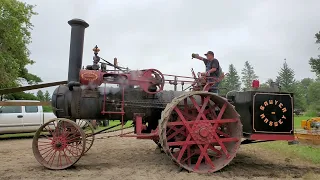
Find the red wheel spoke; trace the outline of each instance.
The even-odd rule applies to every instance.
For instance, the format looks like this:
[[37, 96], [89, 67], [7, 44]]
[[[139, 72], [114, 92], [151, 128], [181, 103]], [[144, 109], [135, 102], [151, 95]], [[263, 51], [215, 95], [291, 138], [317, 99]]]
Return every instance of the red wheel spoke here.
[[182, 114], [179, 108], [175, 107], [174, 109], [177, 113], [183, 123], [183, 124], [190, 133], [191, 131], [191, 129], [189, 125], [188, 125], [186, 120]]
[[53, 148], [51, 149], [50, 149], [41, 154], [42, 155], [43, 155], [50, 151], [50, 152], [54, 150]]
[[38, 141], [38, 143], [49, 144], [51, 144], [51, 142], [48, 142]]
[[186, 111], [186, 110], [182, 111], [181, 110], [182, 115], [187, 119], [185, 120], [190, 120], [191, 121], [197, 118], [196, 117], [196, 116], [191, 115], [187, 112]]
[[185, 130], [185, 126], [182, 126], [182, 127], [178, 129], [174, 127], [175, 131], [174, 133], [170, 134], [170, 137], [169, 135], [167, 139], [169, 140], [176, 136], [176, 135], [181, 134], [185, 136], [185, 133], [181, 131]]
[[187, 159], [188, 161], [188, 165], [192, 164], [191, 163], [191, 157], [192, 157], [198, 153], [194, 152], [191, 154], [192, 153], [188, 153], [188, 156], [184, 159], [181, 161], [180, 162], [180, 163], [184, 163]]
[[48, 161], [49, 164], [52, 157], [52, 160], [50, 166], [51, 167], [55, 158], [56, 152], [58, 151], [55, 151]]
[[[201, 162], [204, 156], [204, 154], [203, 149], [201, 145], [198, 145], [200, 149], [200, 156], [199, 156], [194, 168], [194, 170], [198, 170]], [[207, 146], [206, 144], [205, 146]]]
[[179, 155], [177, 159], [178, 163], [180, 161], [188, 145], [187, 143], [190, 141], [191, 137], [191, 135], [188, 135], [187, 139], [186, 139], [185, 143], [179, 153]]
[[203, 155], [203, 156], [205, 159], [206, 164], [209, 164], [213, 170], [214, 168], [215, 170], [215, 167], [213, 163], [207, 153], [208, 147], [209, 149], [210, 144], [206, 144], [203, 148], [201, 145], [198, 145], [198, 146], [200, 150]]
[[68, 144], [68, 146], [72, 147], [78, 150], [82, 151], [83, 150], [77, 147], [79, 146], [76, 146]]
[[53, 153], [54, 149], [50, 149], [52, 150], [42, 159], [42, 161], [46, 161], [47, 164], [48, 160], [47, 162], [46, 159], [51, 153], [52, 151]]
[[193, 97], [189, 97], [193, 103], [195, 107], [198, 111], [198, 114], [195, 121], [201, 120], [200, 119], [201, 116], [203, 119], [203, 120], [207, 120], [206, 116], [203, 114], [204, 111], [210, 99], [210, 96], [207, 96], [204, 100], [204, 102], [201, 108], [200, 110], [200, 108], [196, 101]]
[[219, 114], [217, 118], [217, 120], [221, 120], [222, 117], [226, 109], [227, 105], [227, 103], [224, 103], [224, 104], [220, 110]]
[[218, 154], [219, 158], [222, 154], [221, 151], [220, 151], [213, 146], [211, 145], [209, 145], [208, 149], [210, 149]]
[[211, 105], [212, 104], [208, 104], [209, 108], [209, 109], [211, 113], [214, 117], [212, 117], [216, 119], [218, 117], [215, 111], [215, 109], [217, 106], [217, 104]]
[[225, 146], [218, 136], [217, 134], [214, 134], [215, 137], [222, 150], [228, 159], [230, 157], [229, 153]]
[[39, 149], [39, 151], [40, 151], [50, 148], [52, 148], [51, 144], [50, 146], [46, 147], [47, 148]]
[[73, 163], [72, 162], [68, 156], [66, 155], [65, 150], [64, 148], [63, 153], [64, 151], [64, 156], [66, 160], [66, 162], [69, 161], [69, 163]]

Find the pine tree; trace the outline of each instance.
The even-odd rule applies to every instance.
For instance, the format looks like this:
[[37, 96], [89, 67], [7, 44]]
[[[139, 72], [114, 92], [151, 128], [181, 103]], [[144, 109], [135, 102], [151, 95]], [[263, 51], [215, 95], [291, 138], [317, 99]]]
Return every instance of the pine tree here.
[[294, 92], [295, 80], [294, 76], [295, 76], [294, 70], [289, 67], [285, 58], [283, 65], [283, 66], [280, 70], [277, 77], [277, 82], [278, 82], [280, 86], [282, 91], [290, 92]]
[[250, 88], [252, 84], [252, 81], [258, 78], [259, 77], [255, 74], [254, 69], [248, 61], [246, 61], [243, 69], [242, 70], [241, 75], [242, 73], [242, 78], [241, 78], [245, 88]]
[[44, 100], [47, 101], [51, 101], [51, 99], [50, 94], [47, 90], [44, 95]]
[[44, 101], [45, 98], [43, 93], [40, 89], [37, 93], [37, 97], [39, 101]]
[[[320, 55], [318, 55], [318, 58], [310, 58], [309, 63], [311, 67], [312, 72], [315, 72], [318, 78], [320, 78]], [[316, 40], [316, 44], [320, 44], [320, 30], [318, 34], [317, 32], [315, 35]]]
[[230, 64], [229, 67], [229, 72], [225, 79], [225, 87], [227, 90], [228, 91], [236, 90], [239, 91], [241, 86], [240, 78], [236, 69], [233, 64]]

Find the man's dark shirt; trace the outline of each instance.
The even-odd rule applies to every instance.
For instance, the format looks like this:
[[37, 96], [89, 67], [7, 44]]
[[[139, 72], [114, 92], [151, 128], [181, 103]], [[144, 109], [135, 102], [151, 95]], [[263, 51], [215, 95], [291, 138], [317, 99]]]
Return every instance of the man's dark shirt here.
[[216, 71], [211, 73], [210, 72], [210, 77], [220, 77], [221, 72], [221, 68], [219, 64], [219, 62], [215, 57], [212, 61], [206, 60], [208, 59], [203, 59], [203, 61], [206, 66], [206, 72], [213, 68], [216, 68]]

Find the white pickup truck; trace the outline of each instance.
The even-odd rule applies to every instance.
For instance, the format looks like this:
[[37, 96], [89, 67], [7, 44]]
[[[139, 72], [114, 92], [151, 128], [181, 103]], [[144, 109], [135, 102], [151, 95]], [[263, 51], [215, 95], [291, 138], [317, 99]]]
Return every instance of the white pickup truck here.
[[[37, 131], [39, 127], [43, 124], [56, 117], [52, 112], [47, 112], [49, 113], [43, 112], [42, 106], [0, 106], [0, 134], [16, 133], [20, 133], [33, 132]], [[40, 101], [26, 100], [9, 100], [6, 102], [38, 102]]]

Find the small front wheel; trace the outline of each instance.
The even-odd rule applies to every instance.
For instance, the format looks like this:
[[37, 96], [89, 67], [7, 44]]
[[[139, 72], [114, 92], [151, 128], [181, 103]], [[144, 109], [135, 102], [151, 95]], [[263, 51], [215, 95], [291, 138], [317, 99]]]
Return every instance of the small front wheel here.
[[85, 153], [86, 137], [84, 131], [73, 121], [66, 119], [55, 118], [44, 124], [37, 130], [33, 139], [32, 146], [33, 152], [36, 159], [39, 163], [47, 168], [56, 170], [63, 169], [70, 167], [76, 163], [81, 157]]

